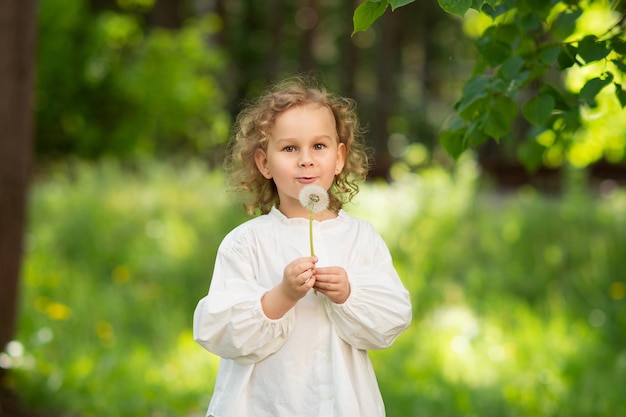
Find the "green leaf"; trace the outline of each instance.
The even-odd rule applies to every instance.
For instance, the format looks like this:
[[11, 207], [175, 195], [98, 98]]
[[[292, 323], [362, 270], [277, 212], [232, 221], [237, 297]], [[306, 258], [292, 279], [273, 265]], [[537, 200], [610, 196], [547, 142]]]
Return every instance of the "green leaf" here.
[[579, 107], [575, 107], [561, 114], [561, 119], [564, 125], [562, 130], [566, 132], [574, 133], [579, 129], [581, 125], [581, 121], [580, 116]]
[[513, 51], [513, 45], [521, 46], [519, 29], [516, 25], [510, 24], [501, 24], [488, 27], [476, 41], [475, 46], [490, 66], [495, 67], [511, 56]]
[[598, 41], [596, 37], [592, 35], [588, 35], [579, 42], [578, 55], [587, 63], [603, 59], [610, 53], [610, 49], [607, 46], [607, 41]]
[[623, 73], [626, 73], [626, 63], [622, 62], [624, 61], [615, 60], [616, 59], [610, 61]]
[[488, 109], [490, 101], [491, 101], [486, 93], [485, 94], [481, 94], [471, 97], [464, 98], [459, 107], [457, 111], [460, 117], [464, 119], [469, 121], [474, 119], [485, 112]]
[[494, 67], [499, 65], [511, 55], [511, 46], [508, 44], [500, 41], [495, 37], [488, 34], [484, 35], [477, 39], [475, 43], [476, 48], [490, 66]]
[[477, 128], [477, 123], [471, 123], [469, 127], [466, 129], [465, 138], [466, 142], [470, 144], [475, 146], [480, 145], [487, 141], [489, 138], [487, 135]]
[[499, 71], [501, 75], [504, 79], [511, 80], [515, 79], [519, 74], [525, 63], [525, 60], [519, 56], [515, 56], [510, 58], [503, 62], [501, 66]]
[[534, 172], [542, 166], [543, 154], [546, 148], [540, 144], [533, 138], [525, 140], [519, 147], [518, 150], [518, 157], [523, 166], [530, 172]]
[[547, 45], [542, 47], [540, 51], [539, 55], [541, 62], [548, 66], [552, 65], [556, 61], [557, 61], [562, 49], [559, 45]]
[[438, 0], [439, 5], [442, 9], [448, 13], [457, 15], [463, 17], [472, 4], [472, 0]]
[[564, 44], [561, 49], [559, 54], [557, 58], [557, 61], [559, 65], [559, 69], [563, 70], [572, 66], [576, 63], [576, 56], [578, 52], [578, 47], [568, 44]]
[[551, 28], [551, 32], [554, 39], [558, 41], [562, 41], [572, 34], [576, 27], [576, 23], [578, 19], [582, 14], [582, 10], [578, 9], [572, 11], [569, 10], [565, 12], [560, 14], [554, 21]]
[[391, 6], [392, 10], [396, 10], [398, 8], [409, 4], [415, 2], [415, 0], [388, 0], [388, 1]]
[[555, 105], [555, 101], [554, 97], [548, 94], [542, 94], [527, 101], [522, 107], [522, 114], [532, 125], [540, 126], [546, 123], [552, 114]]
[[610, 41], [610, 47], [616, 52], [622, 55], [626, 55], [626, 42], [622, 38], [621, 40], [621, 35], [615, 35]]
[[597, 103], [595, 99], [598, 93], [605, 87], [613, 81], [613, 77], [612, 74], [607, 72], [603, 74], [604, 78], [600, 77], [596, 77], [587, 81], [585, 85], [580, 91], [579, 95], [580, 99], [584, 101], [588, 106], [592, 107], [596, 107]]
[[509, 6], [505, 4], [492, 5], [490, 4], [486, 3], [481, 7], [481, 11], [485, 14], [489, 16], [493, 19], [509, 11], [510, 10]]
[[462, 88], [462, 92], [463, 96], [470, 97], [481, 94], [484, 94], [489, 87], [490, 79], [487, 75], [483, 74], [479, 74], [469, 79]]
[[534, 14], [541, 13], [543, 17], [548, 13], [552, 6], [552, 2], [545, 0], [526, 0], [527, 5], [528, 9], [532, 11]]
[[354, 29], [352, 35], [358, 32], [367, 30], [378, 18], [383, 15], [389, 4], [387, 0], [381, 0], [375, 1], [367, 0], [360, 4], [355, 11], [353, 17], [353, 21]]
[[484, 133], [497, 140], [506, 134], [510, 130], [510, 126], [517, 113], [517, 107], [515, 102], [510, 97], [504, 96], [495, 97], [492, 104], [484, 114], [481, 119], [483, 123], [483, 129]]
[[622, 108], [626, 107], [626, 90], [623, 90], [621, 84], [617, 83], [614, 83], [616, 96]]
[[530, 80], [538, 79], [534, 75], [532, 71], [524, 70], [526, 71], [521, 71], [517, 74], [511, 79], [507, 81], [509, 81], [505, 88], [501, 88], [500, 91], [507, 94], [511, 94], [516, 92], [528, 84]]
[[468, 144], [464, 134], [464, 129], [457, 129], [453, 130], [447, 129], [440, 133], [439, 140], [442, 146], [448, 153], [452, 157], [456, 159], [468, 148]]
[[485, 0], [472, 0], [470, 8], [480, 11], [480, 7], [483, 5], [484, 1]]
[[471, 78], [467, 81], [462, 90], [462, 97], [456, 105], [456, 109], [460, 117], [466, 120], [471, 120], [484, 111], [488, 105], [489, 101], [489, 94], [490, 78], [487, 76], [482, 74]]
[[518, 17], [516, 17], [519, 26], [525, 31], [533, 31], [541, 27], [541, 22], [540, 17], [533, 13], [529, 13]]

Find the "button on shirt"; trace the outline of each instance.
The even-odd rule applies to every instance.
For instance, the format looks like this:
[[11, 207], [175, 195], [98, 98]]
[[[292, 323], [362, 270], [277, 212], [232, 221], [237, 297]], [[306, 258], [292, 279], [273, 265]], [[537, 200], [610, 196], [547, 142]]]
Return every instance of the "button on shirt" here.
[[335, 304], [322, 294], [311, 291], [281, 318], [273, 320], [265, 316], [260, 302], [262, 295], [282, 281], [284, 267], [294, 259], [309, 255], [309, 220], [301, 218], [288, 219], [274, 207], [268, 214], [259, 216], [237, 227], [226, 236], [219, 247], [209, 292], [197, 305], [194, 315], [194, 338], [201, 345], [221, 358], [214, 391], [206, 416], [223, 417], [377, 417], [385, 415], [383, 402], [367, 350], [387, 348], [408, 326], [412, 317], [410, 298], [395, 269], [387, 246], [369, 222], [355, 218], [340, 210], [336, 218], [314, 223], [314, 244], [319, 266], [342, 266], [347, 272], [351, 287], [350, 297], [342, 304]]

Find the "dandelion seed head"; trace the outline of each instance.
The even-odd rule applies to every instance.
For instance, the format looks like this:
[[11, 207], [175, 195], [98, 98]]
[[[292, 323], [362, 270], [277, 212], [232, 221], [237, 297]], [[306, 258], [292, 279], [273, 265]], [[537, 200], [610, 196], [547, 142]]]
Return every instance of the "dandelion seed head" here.
[[329, 201], [329, 197], [327, 192], [321, 187], [317, 185], [311, 184], [303, 187], [299, 194], [299, 200], [303, 207], [313, 212], [320, 212], [328, 207]]

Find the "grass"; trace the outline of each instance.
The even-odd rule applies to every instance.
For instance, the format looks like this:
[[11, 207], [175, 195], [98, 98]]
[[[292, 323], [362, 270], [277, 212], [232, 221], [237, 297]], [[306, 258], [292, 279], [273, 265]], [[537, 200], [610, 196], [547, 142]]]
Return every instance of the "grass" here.
[[[626, 378], [626, 264], [626, 193], [618, 189], [600, 196], [572, 192], [561, 198], [548, 198], [529, 188], [504, 196], [481, 190], [479, 174], [471, 161], [465, 161], [451, 174], [435, 168], [390, 185], [368, 183], [347, 211], [371, 220], [388, 242], [400, 274], [413, 297], [414, 322], [389, 350], [371, 352], [389, 416], [568, 416], [613, 416], [623, 411], [622, 391]], [[152, 416], [202, 416], [210, 398], [218, 360], [191, 341], [191, 316], [197, 300], [206, 293], [218, 244], [230, 228], [247, 219], [233, 197], [225, 192], [221, 172], [206, 172], [199, 163], [191, 163], [183, 167], [148, 162], [129, 170], [110, 160], [96, 165], [77, 163], [54, 168], [36, 182], [32, 193], [27, 252], [23, 276], [21, 316], [17, 338], [2, 354], [0, 363], [13, 369], [12, 382], [28, 406], [64, 415], [111, 417]]]

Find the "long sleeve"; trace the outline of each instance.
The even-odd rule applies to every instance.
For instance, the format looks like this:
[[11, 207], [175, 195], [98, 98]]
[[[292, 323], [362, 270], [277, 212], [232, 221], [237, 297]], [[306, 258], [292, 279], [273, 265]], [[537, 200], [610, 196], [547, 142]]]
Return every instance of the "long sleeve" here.
[[255, 363], [277, 351], [285, 342], [292, 330], [295, 319], [293, 310], [278, 320], [269, 319], [263, 312], [260, 300], [268, 288], [261, 286], [257, 278], [258, 270], [255, 266], [253, 248], [247, 244], [246, 238], [234, 233], [226, 237], [219, 248], [209, 294], [199, 301], [194, 313], [193, 324], [194, 339], [207, 350], [224, 358], [237, 360], [242, 363]]
[[381, 349], [389, 347], [402, 332], [410, 325], [412, 318], [412, 308], [409, 293], [404, 287], [393, 265], [391, 256], [386, 245], [380, 236], [371, 228], [367, 228], [368, 234], [367, 239], [361, 239], [365, 244], [361, 246], [362, 251], [355, 251], [359, 254], [347, 271], [350, 280], [351, 294], [344, 304], [334, 304], [326, 299], [326, 310], [340, 337], [355, 348], [367, 350]]

